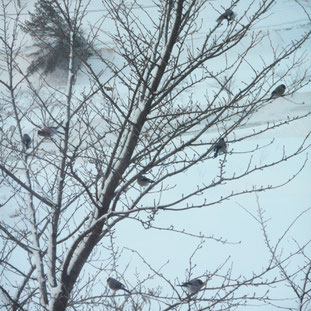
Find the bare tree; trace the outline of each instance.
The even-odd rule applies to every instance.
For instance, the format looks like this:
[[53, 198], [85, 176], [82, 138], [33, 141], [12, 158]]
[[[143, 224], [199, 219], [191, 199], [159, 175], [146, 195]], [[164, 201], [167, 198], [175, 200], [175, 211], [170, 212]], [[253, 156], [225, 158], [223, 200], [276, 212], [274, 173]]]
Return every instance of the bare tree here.
[[[269, 40], [269, 33], [252, 31], [253, 26], [269, 12], [276, 0], [266, 0], [250, 3], [248, 9], [227, 23], [217, 23], [216, 18], [223, 13], [223, 8], [215, 9], [215, 25], [210, 29], [201, 24], [206, 0], [155, 1], [154, 15], [136, 1], [129, 3], [112, 0], [102, 0], [103, 18], [91, 26], [89, 40], [93, 45], [112, 50], [115, 57], [104, 56], [100, 49], [92, 51], [103, 71], [88, 60], [78, 74], [73, 66], [73, 50], [75, 37], [87, 10], [86, 1], [54, 1], [67, 24], [70, 52], [66, 87], [53, 84], [49, 78], [43, 75], [30, 78], [22, 64], [25, 60], [22, 48], [20, 26], [20, 10], [13, 21], [7, 14], [8, 4], [2, 0], [1, 51], [1, 150], [1, 187], [7, 192], [1, 207], [14, 207], [15, 212], [10, 221], [0, 221], [2, 246], [1, 257], [1, 284], [2, 306], [10, 310], [88, 310], [96, 308], [108, 310], [155, 310], [180, 310], [185, 306], [199, 310], [227, 310], [244, 305], [249, 300], [265, 301], [267, 292], [251, 294], [245, 293], [246, 288], [265, 288], [277, 281], [264, 278], [271, 270], [280, 267], [278, 261], [249, 277], [233, 275], [230, 261], [225, 260], [215, 271], [208, 271], [200, 276], [206, 284], [198, 294], [182, 295], [173, 283], [165, 277], [160, 268], [153, 268], [138, 252], [132, 250], [150, 272], [148, 279], [161, 278], [171, 288], [172, 294], [162, 294], [162, 288], [148, 289], [145, 285], [146, 280], [136, 275], [135, 291], [130, 295], [109, 291], [102, 277], [112, 274], [128, 287], [122, 273], [118, 274], [118, 257], [123, 255], [114, 244], [114, 232], [120, 222], [131, 220], [132, 226], [141, 225], [149, 229], [173, 231], [194, 236], [204, 240], [210, 238], [220, 242], [224, 240], [178, 229], [160, 226], [155, 222], [159, 214], [203, 209], [240, 195], [273, 189], [291, 181], [296, 176], [290, 176], [282, 184], [251, 186], [243, 190], [208, 199], [204, 194], [217, 187], [235, 182], [284, 162], [304, 152], [308, 146], [306, 137], [295, 151], [281, 154], [278, 159], [263, 163], [253, 163], [251, 156], [266, 146], [258, 146], [249, 152], [249, 162], [243, 172], [227, 173], [227, 159], [231, 155], [234, 142], [243, 141], [307, 117], [308, 113], [276, 122], [250, 134], [236, 136], [236, 130], [247, 124], [258, 111], [271, 103], [271, 93], [281, 82], [288, 81], [285, 95], [293, 94], [308, 83], [310, 76], [307, 70], [303, 70], [307, 56], [299, 50], [310, 36], [308, 32], [281, 49], [270, 44], [272, 58], [255, 65], [248, 57], [262, 41]], [[228, 146], [219, 157], [219, 173], [198, 184], [189, 185], [179, 197], [164, 196], [174, 187], [170, 179], [209, 161], [213, 161], [215, 145], [222, 137]], [[247, 66], [253, 77], [235, 87], [235, 78]], [[196, 97], [195, 88], [203, 84], [218, 86], [214, 91]], [[233, 61], [226, 57], [242, 43], [246, 48]], [[286, 78], [299, 67], [303, 69], [300, 75], [291, 81]], [[31, 138], [30, 148], [21, 142], [26, 131]], [[85, 84], [80, 88], [73, 82], [80, 74]], [[190, 257], [188, 277], [193, 277], [193, 265]], [[277, 74], [277, 66], [284, 63], [286, 70]], [[235, 10], [240, 1], [232, 1], [230, 9]], [[215, 132], [215, 138], [211, 140], [205, 134]], [[203, 34], [199, 44], [195, 39], [198, 33]], [[297, 174], [305, 167], [305, 160], [297, 170]], [[113, 21], [113, 26], [105, 27], [108, 19]], [[306, 269], [306, 281], [310, 274]]]
[[[270, 261], [267, 266], [268, 270], [272, 267], [276, 267], [279, 271], [276, 283], [285, 282], [286, 286], [291, 289], [293, 295], [290, 297], [286, 296], [281, 299], [276, 299], [272, 297], [266, 300], [267, 303], [287, 310], [295, 310], [304, 311], [309, 310], [311, 302], [311, 285], [310, 281], [311, 265], [311, 259], [309, 254], [311, 239], [307, 238], [303, 243], [298, 242], [297, 239], [290, 237], [290, 232], [294, 226], [298, 226], [301, 219], [309, 214], [311, 209], [309, 208], [300, 213], [286, 228], [283, 233], [279, 238], [273, 237], [276, 242], [273, 242], [271, 231], [271, 229], [269, 234], [269, 220], [265, 215], [266, 211], [260, 205], [258, 195], [257, 198], [257, 215], [253, 215], [250, 211], [246, 210], [260, 225], [265, 244], [270, 254]], [[286, 250], [284, 246], [289, 243], [293, 243], [295, 247], [289, 249], [290, 251]], [[291, 301], [295, 302], [289, 304]]]

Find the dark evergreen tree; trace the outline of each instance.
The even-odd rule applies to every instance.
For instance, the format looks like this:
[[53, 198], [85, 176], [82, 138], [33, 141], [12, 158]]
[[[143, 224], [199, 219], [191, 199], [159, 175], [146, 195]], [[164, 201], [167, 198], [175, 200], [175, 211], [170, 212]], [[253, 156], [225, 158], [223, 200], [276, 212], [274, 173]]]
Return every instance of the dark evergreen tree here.
[[76, 69], [80, 66], [81, 62], [85, 61], [92, 55], [90, 46], [84, 37], [82, 30], [78, 28], [76, 22], [74, 22], [67, 17], [65, 19], [60, 9], [53, 0], [39, 0], [35, 5], [35, 13], [30, 13], [30, 20], [25, 22], [25, 26], [22, 26], [24, 32], [30, 35], [34, 40], [34, 45], [39, 49], [30, 55], [35, 57], [27, 70], [31, 73], [42, 69], [45, 74], [53, 72], [57, 68], [68, 69], [70, 50], [70, 33], [73, 33], [73, 61], [74, 69]]

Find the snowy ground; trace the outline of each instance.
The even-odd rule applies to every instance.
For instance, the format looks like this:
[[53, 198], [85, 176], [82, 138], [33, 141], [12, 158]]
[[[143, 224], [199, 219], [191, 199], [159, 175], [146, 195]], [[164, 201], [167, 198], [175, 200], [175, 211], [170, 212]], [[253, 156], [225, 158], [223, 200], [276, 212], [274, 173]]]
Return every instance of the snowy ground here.
[[[195, 271], [198, 276], [207, 271], [214, 271], [229, 255], [234, 263], [233, 269], [235, 275], [257, 272], [265, 265], [268, 257], [259, 225], [244, 209], [256, 215], [257, 197], [253, 194], [238, 197], [203, 210], [193, 210], [184, 214], [171, 212], [159, 216], [156, 223], [164, 227], [173, 226], [178, 229], [222, 238], [237, 244], [224, 245], [211, 241], [205, 244], [195, 258], [196, 267]], [[119, 225], [116, 232], [117, 242], [120, 248], [125, 247], [137, 250], [153, 267], [158, 268], [168, 261], [162, 272], [169, 279], [183, 281], [186, 276], [185, 271], [189, 266], [189, 257], [198, 244], [198, 239], [164, 231], [148, 230], [126, 221]], [[311, 207], [311, 164], [309, 160], [304, 170], [291, 182], [283, 187], [258, 194], [260, 205], [266, 212], [265, 217], [269, 219], [268, 226], [271, 240], [275, 243], [295, 218], [302, 212]], [[289, 152], [297, 148], [311, 128], [311, 116], [257, 137], [241, 143], [230, 144], [230, 153], [227, 158], [227, 173], [239, 172], [246, 166], [250, 155], [242, 153], [260, 145], [264, 145], [274, 140], [271, 146], [258, 153], [254, 160], [261, 163], [275, 159], [282, 154], [283, 146]], [[283, 45], [295, 39], [310, 26], [302, 10], [294, 0], [280, 0], [273, 9], [273, 13], [257, 24], [255, 31], [269, 30], [272, 37], [278, 44]], [[289, 116], [303, 115], [311, 111], [311, 90], [310, 85], [292, 96], [275, 100], [273, 104], [264, 108], [247, 124], [234, 133], [238, 136], [246, 134], [264, 127], [267, 122], [275, 122], [285, 120]], [[258, 185], [276, 184], [285, 182], [289, 176], [295, 174], [306, 158], [307, 152], [273, 169], [260, 172], [233, 185], [221, 187], [204, 195], [210, 200], [215, 200], [225, 193], [236, 191]], [[185, 192], [190, 182], [192, 187], [218, 174], [219, 168], [219, 158], [208, 161], [203, 165], [194, 168], [175, 178], [171, 178], [167, 183], [177, 186], [170, 192], [170, 197], [176, 197]], [[298, 221], [289, 233], [282, 246], [285, 254], [294, 250], [294, 239], [303, 244], [311, 238], [311, 211], [307, 211]], [[136, 283], [131, 278], [137, 268], [144, 277], [149, 271], [130, 251], [125, 250], [120, 263], [120, 272], [130, 262], [130, 266], [127, 270], [125, 276], [130, 286]], [[226, 5], [226, 1], [211, 1], [207, 5], [206, 20], [215, 20], [215, 13], [209, 5], [219, 8]], [[100, 18], [101, 12], [97, 12], [96, 0], [90, 2], [88, 18], [90, 22]], [[251, 55], [254, 62], [260, 62], [260, 56], [267, 60], [270, 56], [269, 49], [265, 49], [264, 45], [259, 47], [262, 53]], [[279, 298], [291, 296], [289, 288], [281, 287], [270, 291]], [[239, 81], [246, 79], [251, 73], [247, 67], [236, 79], [236, 88], [239, 88]], [[0, 212], [1, 218], [13, 221], [10, 217], [15, 211], [2, 208]], [[200, 94], [197, 100], [204, 99], [205, 90], [202, 85], [194, 91]], [[82, 74], [77, 81], [78, 89], [83, 88], [86, 81]], [[145, 199], [146, 204], [156, 199], [157, 194], [151, 193]], [[207, 133], [205, 138], [212, 141], [215, 137], [215, 133]], [[153, 8], [151, 1], [143, 1], [149, 9], [152, 13]], [[242, 11], [247, 7], [247, 0], [238, 5]], [[310, 2], [299, 1], [306, 7], [311, 8]], [[311, 51], [310, 39], [304, 49]], [[274, 307], [266, 307], [264, 311], [276, 311]], [[290, 85], [292, 77], [287, 77], [286, 85]], [[287, 307], [291, 304], [295, 307], [295, 302], [284, 302]], [[236, 57], [240, 52], [238, 48], [232, 56]], [[110, 59], [118, 58], [111, 52]], [[212, 63], [210, 68], [217, 68], [217, 64]], [[276, 75], [281, 74], [284, 69], [280, 68]], [[3, 191], [0, 195], [3, 199], [5, 195]], [[150, 288], [156, 284], [150, 282]], [[293, 262], [295, 267], [300, 262]], [[198, 41], [202, 34], [198, 33]], [[210, 89], [217, 88], [213, 84]], [[60, 88], [65, 86], [60, 82]], [[98, 62], [95, 58], [94, 65]], [[248, 310], [253, 310], [250, 306]]]

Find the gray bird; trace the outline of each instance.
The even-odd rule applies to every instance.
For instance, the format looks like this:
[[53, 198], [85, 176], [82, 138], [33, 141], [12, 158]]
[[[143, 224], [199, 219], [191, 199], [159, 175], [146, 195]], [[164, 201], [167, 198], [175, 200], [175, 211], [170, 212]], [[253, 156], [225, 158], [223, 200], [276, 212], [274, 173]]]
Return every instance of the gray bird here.
[[215, 158], [220, 154], [225, 153], [227, 148], [227, 145], [224, 139], [222, 138], [221, 137], [214, 147], [214, 158]]
[[285, 92], [286, 88], [287, 87], [283, 84], [282, 84], [278, 86], [272, 91], [270, 99], [275, 98], [281, 97]]
[[26, 149], [26, 150], [30, 148], [31, 140], [30, 136], [28, 134], [24, 134], [22, 137], [22, 143], [25, 145]]
[[150, 183], [154, 183], [154, 181], [150, 179], [143, 175], [141, 175], [137, 178], [137, 182], [140, 186], [144, 187], [150, 184]]
[[127, 291], [125, 292], [131, 293], [130, 291], [126, 289], [124, 284], [123, 284], [117, 280], [111, 277], [110, 276], [107, 280], [107, 283], [110, 289], [114, 290], [112, 291], [122, 290]]
[[185, 287], [191, 295], [192, 294], [199, 292], [202, 287], [203, 287], [204, 283], [202, 280], [198, 279], [194, 279], [177, 286]]
[[46, 138], [50, 138], [55, 135], [58, 134], [64, 134], [62, 133], [57, 130], [59, 128], [57, 127], [44, 127], [43, 129], [39, 130], [38, 131], [38, 135]]
[[235, 17], [235, 13], [230, 9], [226, 9], [224, 13], [219, 16], [216, 21], [218, 22], [216, 23], [220, 23], [224, 20], [227, 20], [228, 24], [232, 21], [233, 21]]

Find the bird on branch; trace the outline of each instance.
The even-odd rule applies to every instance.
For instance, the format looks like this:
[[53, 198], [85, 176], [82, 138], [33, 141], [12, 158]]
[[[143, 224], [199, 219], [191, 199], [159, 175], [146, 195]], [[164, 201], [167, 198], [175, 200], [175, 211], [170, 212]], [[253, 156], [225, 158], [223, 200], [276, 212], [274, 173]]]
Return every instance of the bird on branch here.
[[58, 127], [47, 126], [40, 130], [38, 130], [38, 135], [46, 138], [52, 138], [52, 136], [59, 134], [65, 135], [63, 134], [65, 133], [60, 132], [56, 129], [60, 128]]
[[130, 294], [131, 292], [124, 287], [126, 286], [117, 280], [111, 277], [110, 276], [107, 280], [107, 283], [110, 289], [112, 289], [114, 291], [123, 290]]
[[283, 84], [282, 84], [278, 86], [272, 91], [271, 95], [270, 100], [274, 98], [277, 98], [283, 96], [284, 92], [285, 94], [286, 86]]
[[137, 178], [137, 182], [140, 186], [144, 187], [150, 184], [150, 183], [154, 183], [154, 181], [150, 179], [143, 175], [141, 175]]
[[200, 291], [201, 288], [203, 287], [204, 283], [202, 280], [198, 279], [194, 279], [187, 282], [183, 283], [180, 285], [177, 286], [185, 287], [190, 294], [194, 294]]
[[215, 158], [220, 154], [222, 154], [226, 152], [227, 148], [227, 144], [224, 139], [225, 138], [220, 138], [219, 140], [214, 147], [214, 158]]
[[236, 15], [231, 9], [226, 9], [224, 13], [219, 16], [216, 20], [219, 25], [223, 20], [227, 20], [228, 24], [232, 21], [233, 21]]
[[24, 134], [22, 137], [22, 143], [25, 145], [26, 149], [26, 150], [30, 148], [31, 140], [30, 136], [28, 134]]

